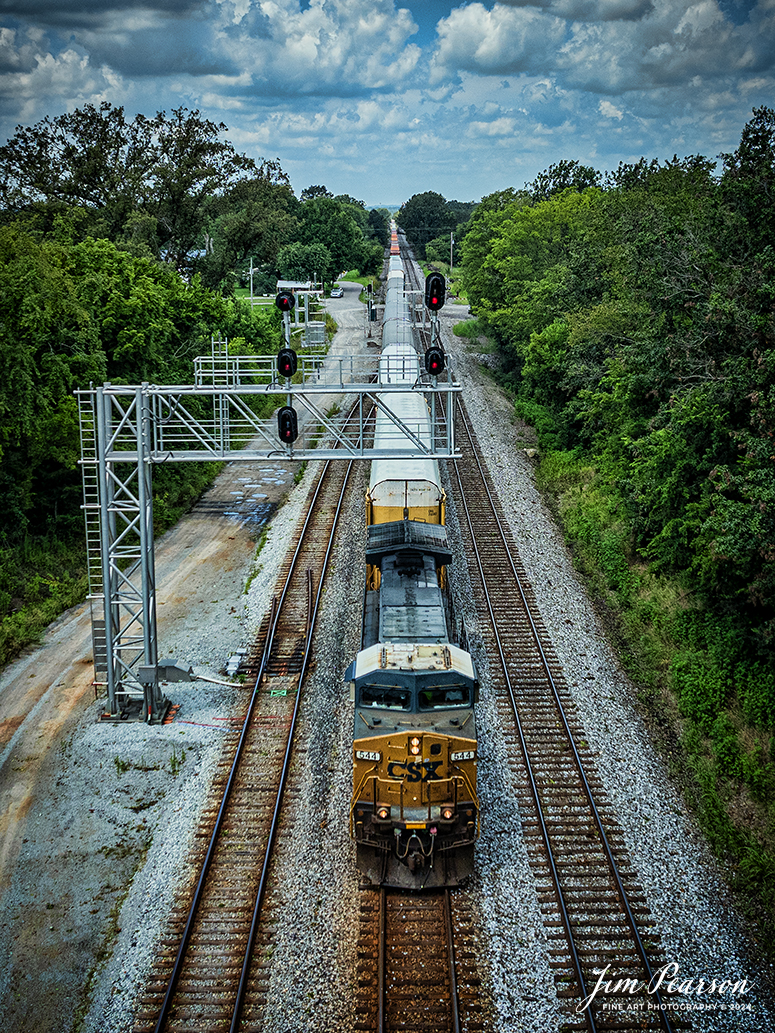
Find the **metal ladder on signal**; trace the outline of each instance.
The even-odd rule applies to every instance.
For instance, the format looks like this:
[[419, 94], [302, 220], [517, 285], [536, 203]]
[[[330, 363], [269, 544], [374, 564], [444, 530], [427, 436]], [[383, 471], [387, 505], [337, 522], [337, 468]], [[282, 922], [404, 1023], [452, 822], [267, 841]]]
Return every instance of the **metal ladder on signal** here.
[[94, 658], [95, 682], [107, 681], [107, 646], [104, 613], [104, 591], [101, 538], [101, 513], [99, 493], [97, 423], [95, 392], [78, 392], [79, 420], [83, 493], [83, 509], [85, 521], [87, 564]]

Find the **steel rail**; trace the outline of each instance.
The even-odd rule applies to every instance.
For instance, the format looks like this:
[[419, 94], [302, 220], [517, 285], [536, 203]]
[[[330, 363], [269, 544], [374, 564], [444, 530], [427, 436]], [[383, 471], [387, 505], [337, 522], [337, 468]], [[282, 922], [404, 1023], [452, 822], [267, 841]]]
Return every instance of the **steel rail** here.
[[[231, 767], [194, 895], [189, 911], [172, 971], [169, 978], [166, 992], [155, 1026], [155, 1033], [162, 1033], [167, 1019], [187, 951], [191, 933], [201, 900], [206, 879], [214, 855], [226, 808], [238, 767], [256, 701], [258, 697], [258, 687], [268, 660], [269, 653], [267, 637], [262, 655], [260, 666]], [[273, 596], [270, 614], [270, 627], [277, 621], [278, 611], [277, 596]]]
[[451, 896], [449, 888], [445, 888], [443, 905], [448, 951], [449, 978], [450, 984], [450, 1001], [452, 1033], [460, 1033], [460, 1024], [459, 1005], [455, 959], [454, 940], [451, 907]]
[[[636, 949], [649, 979], [649, 986], [653, 981], [653, 972], [643, 943], [601, 818], [561, 700], [519, 575], [517, 571], [497, 509], [478, 455], [473, 445], [474, 438], [463, 403], [459, 400], [458, 409], [471, 444], [471, 450], [482, 480], [497, 528], [500, 534], [541, 661], [543, 665], [562, 724], [599, 834], [605, 857], [629, 926]], [[554, 880], [557, 875], [545, 831], [545, 826], [534, 779], [513, 689], [506, 667], [492, 608], [476, 543], [459, 472], [456, 466], [456, 473], [467, 516], [493, 627], [522, 746], [529, 772], [531, 786], [540, 816], [542, 830], [549, 854]], [[659, 990], [654, 989], [660, 1021], [667, 1033], [673, 1033], [673, 1027], [667, 1015]], [[588, 1022], [595, 1028], [591, 1008], [587, 1008]], [[580, 967], [578, 969], [581, 988], [585, 989]], [[571, 944], [575, 966], [577, 962], [575, 946]], [[563, 923], [566, 924], [566, 913], [563, 899]], [[582, 1000], [589, 996], [583, 991]], [[561, 900], [561, 891], [556, 883]]]
[[377, 999], [377, 1020], [376, 1027], [377, 1033], [385, 1033], [386, 1005], [386, 974], [387, 952], [387, 890], [385, 886], [380, 887], [378, 942]]
[[[220, 805], [181, 939], [179, 947], [156, 1024], [154, 1033], [162, 1033], [166, 1022], [185, 959], [191, 934], [201, 901], [207, 876], [210, 868], [244, 747], [258, 694], [258, 690], [268, 663], [282, 609], [317, 499], [332, 461], [328, 460], [321, 472], [297, 543], [280, 597], [273, 597], [270, 615], [270, 624], [254, 686]], [[349, 476], [349, 468], [345, 480], [345, 484]], [[301, 683], [300, 678], [297, 706]]]
[[[500, 636], [471, 517], [459, 470], [455, 465], [455, 472], [473, 546], [474, 554], [481, 580], [497, 649], [514, 714], [520, 743], [526, 762], [527, 773], [546, 850], [552, 878], [559, 905], [561, 919], [564, 927], [582, 1000], [588, 996], [580, 959], [577, 952], [569, 915], [550, 843], [548, 829], [528, 751], [526, 740]], [[597, 1029], [591, 1009], [587, 1009], [586, 1022], [591, 1033], [596, 1033]], [[464, 421], [465, 426], [470, 438], [470, 430]]]
[[[302, 695], [302, 686], [309, 662], [314, 628], [340, 513], [353, 464], [350, 460], [344, 477], [338, 502], [333, 518], [329, 539], [313, 604], [312, 571], [308, 569], [308, 612], [305, 648], [280, 781], [258, 889], [230, 1027], [230, 1033], [238, 1033], [247, 987], [252, 951], [260, 921], [263, 902], [287, 778], [291, 760], [294, 733]], [[322, 483], [331, 461], [328, 462], [319, 483]], [[314, 508], [314, 499], [309, 512]]]

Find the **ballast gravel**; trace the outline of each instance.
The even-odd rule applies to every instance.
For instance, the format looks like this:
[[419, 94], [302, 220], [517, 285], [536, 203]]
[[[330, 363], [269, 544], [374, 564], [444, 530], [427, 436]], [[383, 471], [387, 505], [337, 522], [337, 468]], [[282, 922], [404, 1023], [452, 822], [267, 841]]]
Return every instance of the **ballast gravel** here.
[[[442, 311], [442, 332], [528, 576], [596, 758], [597, 769], [617, 814], [668, 959], [677, 965], [681, 979], [747, 980], [753, 988], [735, 1002], [751, 1010], [722, 1010], [730, 996], [682, 994], [692, 1027], [708, 1033], [754, 1033], [775, 1028], [769, 977], [713, 859], [651, 742], [637, 709], [635, 689], [621, 669], [577, 575], [561, 535], [535, 487], [528, 455], [529, 432], [514, 420], [512, 407], [484, 371], [478, 347], [451, 335], [451, 325], [467, 311], [450, 304]], [[312, 670], [303, 690], [300, 744], [291, 775], [299, 804], [292, 806], [275, 876], [283, 917], [276, 925], [269, 995], [260, 1026], [271, 1033], [343, 1033], [354, 1029], [359, 903], [358, 878], [348, 831], [353, 710], [341, 675], [358, 647], [365, 531], [361, 504], [367, 476], [365, 463], [356, 469], [359, 488], [342, 522], [323, 596]], [[114, 865], [112, 881], [93, 890], [109, 896], [113, 909], [112, 935], [93, 945], [91, 967], [82, 971], [82, 1006], [48, 1027], [58, 1033], [130, 1033], [172, 901], [188, 873], [187, 856], [222, 753], [223, 734], [240, 705], [244, 688], [200, 682], [167, 690], [181, 709], [173, 723], [161, 727], [97, 725], [87, 716], [63, 748], [61, 762], [51, 779], [80, 777], [85, 810], [95, 810], [112, 833], [101, 846]], [[560, 1030], [562, 1017], [551, 970], [547, 936], [522, 835], [511, 770], [495, 704], [488, 692], [489, 673], [464, 562], [458, 547], [450, 580], [483, 684], [478, 714], [482, 832], [468, 894], [479, 923], [481, 994], [492, 1033], [544, 1033]], [[219, 590], [218, 615], [198, 610], [164, 645], [202, 672], [221, 679], [220, 664], [234, 647], [248, 645], [269, 605], [281, 564], [303, 510], [316, 465], [312, 463], [269, 524], [263, 548], [228, 594]], [[331, 351], [357, 347], [362, 335], [361, 310], [346, 295], [337, 318], [343, 328]], [[79, 907], [88, 909], [88, 856], [84, 857], [83, 884], [72, 888]], [[54, 959], [54, 945], [30, 946], [30, 965]], [[450, 507], [450, 532], [455, 539], [456, 515]]]

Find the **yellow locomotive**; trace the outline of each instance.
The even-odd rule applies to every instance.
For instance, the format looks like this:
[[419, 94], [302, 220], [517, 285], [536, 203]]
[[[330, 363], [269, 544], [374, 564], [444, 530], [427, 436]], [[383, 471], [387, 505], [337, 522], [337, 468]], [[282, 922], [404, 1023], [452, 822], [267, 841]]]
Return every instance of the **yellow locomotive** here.
[[[444, 584], [444, 568], [452, 561], [445, 525], [445, 498], [436, 461], [385, 459], [373, 461], [366, 503], [368, 531], [362, 648], [345, 673], [355, 707], [353, 746], [354, 782], [349, 821], [364, 886], [386, 885], [417, 889], [459, 885], [471, 872], [479, 822], [479, 806], [476, 790], [476, 734], [474, 709], [479, 687], [471, 656], [457, 644]], [[383, 377], [417, 383], [420, 360], [409, 337], [400, 260], [391, 257], [381, 360]], [[427, 406], [422, 395], [383, 394], [382, 399], [424, 441], [431, 431]], [[378, 415], [374, 447], [388, 450], [395, 426], [387, 413]]]

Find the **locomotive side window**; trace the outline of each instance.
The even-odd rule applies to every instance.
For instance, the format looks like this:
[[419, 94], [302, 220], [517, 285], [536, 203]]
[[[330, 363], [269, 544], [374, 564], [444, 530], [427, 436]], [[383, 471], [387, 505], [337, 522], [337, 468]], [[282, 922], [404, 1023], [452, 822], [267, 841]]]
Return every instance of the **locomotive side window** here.
[[471, 702], [471, 696], [470, 687], [466, 685], [447, 685], [438, 686], [424, 686], [419, 693], [419, 702], [420, 710], [429, 710], [463, 706], [469, 706]]
[[411, 693], [409, 689], [380, 685], [363, 685], [360, 690], [360, 705], [366, 707], [406, 710], [410, 709]]

